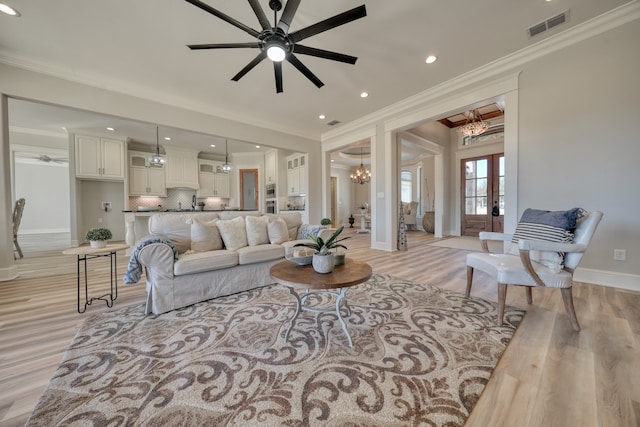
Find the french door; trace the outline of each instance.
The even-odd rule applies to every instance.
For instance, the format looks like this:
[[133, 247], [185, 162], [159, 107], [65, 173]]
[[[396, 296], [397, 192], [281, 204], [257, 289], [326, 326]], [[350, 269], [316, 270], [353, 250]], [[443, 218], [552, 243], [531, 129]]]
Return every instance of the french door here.
[[462, 187], [461, 192], [462, 199], [461, 208], [461, 235], [476, 236], [482, 231], [489, 231], [502, 232], [504, 223], [504, 182], [505, 176], [504, 153], [466, 159], [461, 160]]

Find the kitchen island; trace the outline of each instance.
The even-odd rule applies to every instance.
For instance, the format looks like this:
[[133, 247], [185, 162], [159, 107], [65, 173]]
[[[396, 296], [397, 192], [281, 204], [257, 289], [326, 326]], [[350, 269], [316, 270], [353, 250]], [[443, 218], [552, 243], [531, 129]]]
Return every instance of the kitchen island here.
[[[156, 214], [167, 215], [172, 215], [190, 213], [201, 214], [221, 212], [226, 211], [221, 209], [215, 210], [165, 210], [123, 211], [125, 222], [125, 241], [130, 248], [127, 251], [128, 256], [138, 240], [150, 234], [148, 228], [148, 221], [151, 216]], [[243, 211], [246, 212], [255, 212], [255, 210], [250, 211]], [[240, 211], [236, 209], [230, 211]]]

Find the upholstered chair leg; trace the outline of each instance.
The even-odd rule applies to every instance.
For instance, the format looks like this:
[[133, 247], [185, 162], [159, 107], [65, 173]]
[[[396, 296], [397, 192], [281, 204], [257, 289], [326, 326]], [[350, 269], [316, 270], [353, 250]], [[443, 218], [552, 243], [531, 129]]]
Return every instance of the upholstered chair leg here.
[[532, 288], [528, 286], [526, 286], [525, 289], [526, 295], [526, 299], [528, 304], [532, 304]]
[[472, 285], [473, 276], [474, 268], [469, 266], [467, 266], [467, 283], [465, 296], [468, 297], [470, 296], [470, 293]]
[[500, 327], [503, 323], [503, 320], [505, 308], [507, 289], [507, 284], [498, 283], [498, 324]]
[[561, 290], [562, 296], [566, 311], [569, 316], [573, 328], [577, 333], [581, 330], [577, 318], [574, 307], [572, 293], [572, 287], [568, 288], [562, 288]]

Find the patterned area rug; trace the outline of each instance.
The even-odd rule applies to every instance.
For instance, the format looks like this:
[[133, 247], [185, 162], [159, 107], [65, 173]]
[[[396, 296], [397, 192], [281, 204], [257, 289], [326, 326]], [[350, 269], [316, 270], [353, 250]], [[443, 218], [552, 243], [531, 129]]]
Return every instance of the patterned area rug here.
[[[88, 318], [79, 330], [27, 424], [31, 426], [75, 425], [115, 426], [122, 425], [177, 425], [292, 426], [317, 425], [336, 426], [463, 425], [525, 313], [507, 306], [504, 326], [496, 326], [496, 304], [381, 274], [374, 274], [370, 281], [350, 289], [346, 295], [352, 313], [346, 320], [354, 345], [351, 349], [335, 314], [302, 311], [286, 343], [282, 337], [294, 310], [294, 300], [285, 287], [274, 285], [201, 303], [161, 315], [144, 316], [142, 306], [127, 307]], [[330, 304], [329, 297], [310, 296], [313, 304]]]

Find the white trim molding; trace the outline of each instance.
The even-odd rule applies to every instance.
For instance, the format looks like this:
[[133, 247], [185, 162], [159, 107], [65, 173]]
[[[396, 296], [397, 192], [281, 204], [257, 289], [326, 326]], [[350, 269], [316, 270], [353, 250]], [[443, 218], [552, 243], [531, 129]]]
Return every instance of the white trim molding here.
[[13, 265], [6, 268], [0, 268], [0, 282], [7, 281], [15, 279], [19, 277], [19, 272], [17, 266], [18, 265]]
[[574, 273], [574, 281], [581, 282], [615, 288], [623, 289], [637, 292], [640, 291], [640, 275], [621, 273], [609, 271], [584, 268], [578, 268]]

